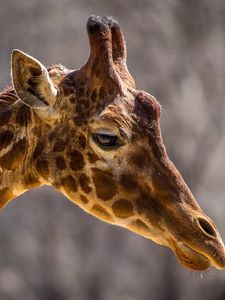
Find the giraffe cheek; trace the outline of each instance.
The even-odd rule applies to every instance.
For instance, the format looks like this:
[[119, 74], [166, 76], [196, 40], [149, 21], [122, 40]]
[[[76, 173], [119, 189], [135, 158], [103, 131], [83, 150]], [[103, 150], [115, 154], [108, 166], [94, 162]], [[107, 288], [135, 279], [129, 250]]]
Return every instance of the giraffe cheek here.
[[135, 200], [136, 205], [138, 214], [145, 217], [151, 225], [155, 228], [161, 229], [161, 225], [162, 217], [164, 213], [164, 209], [163, 206], [159, 200], [155, 198], [150, 196], [147, 192], [142, 192]]
[[93, 163], [97, 162], [100, 158], [93, 152], [88, 152], [87, 155], [89, 162], [93, 164]]
[[93, 176], [92, 178], [93, 180], [96, 192], [96, 196], [97, 195], [99, 199], [106, 201], [111, 199], [116, 195], [117, 191], [117, 187], [112, 175], [112, 174], [106, 171], [102, 171], [102, 170], [96, 168], [92, 168]]
[[138, 171], [146, 170], [147, 169], [151, 169], [152, 163], [153, 165], [152, 160], [149, 151], [146, 149], [141, 149], [141, 150], [137, 152], [131, 153], [129, 159], [129, 163]]

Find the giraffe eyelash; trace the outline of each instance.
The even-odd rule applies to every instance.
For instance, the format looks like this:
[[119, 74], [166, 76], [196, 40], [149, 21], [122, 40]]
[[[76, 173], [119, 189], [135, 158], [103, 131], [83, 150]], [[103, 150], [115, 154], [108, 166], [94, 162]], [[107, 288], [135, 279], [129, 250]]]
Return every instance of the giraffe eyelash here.
[[99, 133], [93, 133], [92, 136], [93, 141], [99, 146], [104, 149], [114, 149], [119, 147], [120, 146], [120, 142], [118, 136], [116, 135], [105, 133], [97, 132]]

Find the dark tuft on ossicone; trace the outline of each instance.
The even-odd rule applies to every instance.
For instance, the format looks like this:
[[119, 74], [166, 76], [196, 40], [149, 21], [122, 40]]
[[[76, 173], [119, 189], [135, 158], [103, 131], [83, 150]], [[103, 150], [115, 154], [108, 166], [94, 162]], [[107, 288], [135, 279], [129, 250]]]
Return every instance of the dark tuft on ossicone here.
[[89, 17], [87, 23], [87, 29], [88, 33], [92, 34], [100, 32], [106, 30], [108, 25], [107, 21], [102, 17], [93, 15]]

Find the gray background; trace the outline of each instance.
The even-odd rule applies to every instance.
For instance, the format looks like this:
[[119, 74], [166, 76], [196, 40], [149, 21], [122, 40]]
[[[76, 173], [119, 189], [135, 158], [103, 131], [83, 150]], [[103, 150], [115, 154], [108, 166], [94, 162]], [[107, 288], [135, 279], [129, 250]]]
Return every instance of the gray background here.
[[[118, 19], [124, 31], [128, 49], [128, 66], [136, 80], [138, 88], [144, 89], [156, 96], [163, 106], [161, 125], [164, 139], [169, 155], [184, 177], [202, 207], [215, 221], [225, 241], [225, 158], [225, 138], [225, 1], [169, 0], [93, 1], [85, 0], [76, 1], [0, 0], [0, 83], [1, 89], [10, 82], [10, 55], [13, 48], [17, 48], [29, 53], [40, 60], [47, 66], [59, 62], [70, 68], [77, 68], [85, 62], [88, 54], [88, 44], [85, 26], [89, 14], [111, 15]], [[86, 214], [51, 188], [42, 188], [27, 193], [11, 203], [0, 214], [0, 300], [30, 299], [56, 300], [73, 299], [109, 300], [186, 299], [225, 299], [225, 271], [211, 270], [200, 275], [183, 269], [169, 250], [125, 230], [108, 225]]]

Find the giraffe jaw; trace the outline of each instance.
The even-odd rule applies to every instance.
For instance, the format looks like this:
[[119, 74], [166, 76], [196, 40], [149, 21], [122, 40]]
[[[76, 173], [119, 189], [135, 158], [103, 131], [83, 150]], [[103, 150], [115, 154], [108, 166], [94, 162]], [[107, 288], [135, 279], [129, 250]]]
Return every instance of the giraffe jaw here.
[[[160, 233], [155, 231], [151, 231], [147, 230], [142, 231], [138, 230], [138, 231], [133, 228], [129, 227], [129, 230], [133, 231], [156, 243], [170, 248], [175, 254], [179, 262], [185, 267], [192, 270], [199, 271], [203, 271], [211, 267], [214, 267], [218, 269], [222, 269], [225, 268], [225, 251], [222, 243], [215, 248], [207, 249], [207, 243], [212, 244], [214, 243], [206, 242], [205, 247], [203, 245], [202, 249], [195, 247], [189, 243], [185, 242], [181, 242], [180, 239], [176, 239], [173, 235], [173, 237], [164, 230]], [[121, 227], [126, 227], [125, 225]]]
[[209, 259], [204, 255], [203, 254], [198, 252], [187, 245], [182, 243], [178, 243], [175, 247], [174, 245], [174, 251], [178, 260], [182, 263], [181, 264], [187, 268], [194, 270], [200, 271], [208, 269], [210, 266], [211, 268], [211, 263]]
[[178, 242], [177, 244], [173, 243], [172, 249], [175, 253], [177, 257], [177, 258], [181, 263], [181, 264], [187, 268], [198, 271], [202, 271], [207, 269], [211, 267], [214, 267], [218, 269], [223, 269], [225, 266], [225, 260], [224, 255], [221, 255], [221, 257], [215, 253], [216, 254], [212, 253], [209, 254], [204, 251], [204, 248], [202, 251], [195, 249], [191, 246], [186, 244], [187, 243]]

